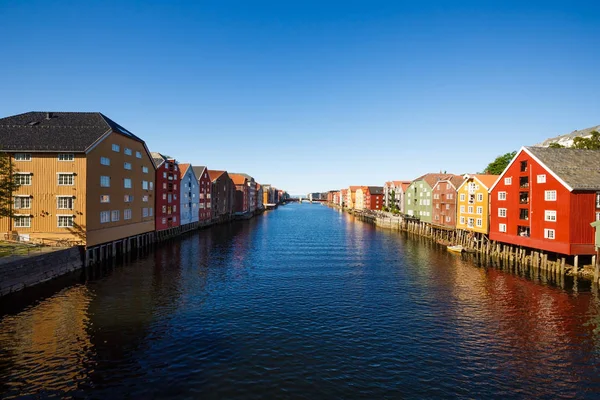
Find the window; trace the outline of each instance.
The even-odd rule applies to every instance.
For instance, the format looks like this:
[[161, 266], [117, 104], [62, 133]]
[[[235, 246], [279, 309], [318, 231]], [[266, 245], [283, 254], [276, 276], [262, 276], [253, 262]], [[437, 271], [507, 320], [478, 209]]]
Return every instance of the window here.
[[103, 187], [110, 187], [110, 177], [108, 176], [101, 176], [100, 179], [100, 186]]
[[555, 239], [555, 230], [553, 229], [544, 229], [544, 238], [549, 239]]
[[149, 182], [149, 190], [153, 190], [153, 182]]
[[529, 177], [525, 176], [519, 178], [519, 187], [522, 188], [528, 188], [529, 186]]
[[450, 208], [450, 204], [446, 204], [446, 210], [449, 210]]
[[165, 224], [166, 224], [166, 218], [162, 218], [162, 223]]
[[507, 227], [506, 224], [499, 224], [499, 232], [505, 232], [507, 231]]
[[521, 220], [528, 220], [529, 210], [527, 209], [520, 209], [519, 218]]
[[465, 201], [465, 194], [460, 194], [460, 201]]
[[130, 209], [125, 209], [124, 212], [124, 220], [130, 220], [132, 217], [132, 210]]
[[477, 202], [483, 202], [483, 195], [482, 193], [478, 193], [477, 196]]
[[545, 221], [555, 222], [557, 218], [557, 212], [554, 210], [545, 210]]
[[100, 213], [100, 223], [106, 223], [110, 222], [110, 212], [108, 211], [103, 211], [101, 212]]
[[58, 215], [58, 225], [56, 225], [60, 228], [73, 227], [73, 222], [74, 217], [71, 215]]
[[507, 185], [511, 185], [512, 183], [512, 177], [509, 177], [504, 179], [504, 184]]
[[148, 168], [144, 166], [142, 168], [142, 172], [144, 173], [148, 173]]
[[557, 197], [556, 190], [546, 190], [545, 193], [545, 200], [548, 201], [556, 201]]
[[177, 207], [175, 204], [173, 207], [173, 212], [176, 212], [177, 211]]
[[144, 195], [142, 198], [143, 203], [144, 202], [148, 202], [149, 198], [149, 197], [148, 195]]
[[153, 209], [151, 206], [149, 209], [149, 216], [153, 216]]
[[451, 217], [450, 216], [446, 216], [446, 222], [450, 222], [451, 221]]
[[474, 212], [474, 207], [472, 206], [468, 206], [468, 213], [471, 214]]
[[124, 202], [128, 203], [132, 202], [134, 197], [132, 196], [134, 195], [124, 195]]
[[24, 186], [31, 185], [31, 173], [15, 173], [15, 182], [19, 185]]
[[167, 206], [164, 206], [163, 204], [162, 209], [162, 213], [166, 213], [167, 211]]
[[70, 173], [59, 173], [58, 176], [58, 185], [66, 185], [70, 186], [74, 185], [74, 174]]
[[111, 166], [110, 165], [110, 159], [106, 157], [101, 157], [100, 160], [101, 165]]
[[131, 188], [132, 186], [132, 182], [130, 178], [125, 178], [124, 181], [124, 188]]
[[16, 153], [14, 159], [15, 157], [15, 161], [31, 161], [31, 154], [29, 153]]
[[463, 213], [465, 212], [465, 207], [466, 206], [462, 205], [460, 207], [460, 212]]
[[167, 199], [167, 194], [165, 193], [162, 194], [162, 199], [165, 200]]
[[520, 164], [520, 171], [522, 172], [526, 172], [527, 170], [527, 161], [521, 161]]
[[124, 154], [127, 155], [132, 155], [132, 150], [128, 148], [124, 148]]
[[120, 211], [118, 210], [113, 210], [111, 213], [111, 220], [112, 222], [119, 221], [120, 217]]
[[112, 150], [116, 152], [120, 152], [120, 146], [117, 144], [112, 144]]
[[60, 209], [73, 209], [73, 200], [74, 200], [72, 196], [61, 196], [57, 197], [57, 208]]
[[596, 195], [596, 208], [600, 208], [600, 192], [597, 192]]
[[132, 168], [132, 164], [128, 162], [125, 162], [124, 165], [124, 169], [127, 170], [131, 170]]
[[465, 224], [465, 218], [466, 217], [462, 216], [460, 218], [460, 224]]
[[600, 220], [600, 212], [596, 212], [595, 215], [596, 213], [596, 221]]
[[163, 178], [167, 178], [167, 172], [163, 172]]
[[541, 174], [537, 175], [537, 183], [546, 183], [546, 175], [544, 174]]
[[506, 217], [507, 213], [507, 209], [505, 208], [499, 208], [498, 211], [498, 216], [501, 217]]
[[14, 222], [14, 227], [20, 228], [31, 227], [31, 216], [27, 215], [15, 215], [13, 220]]
[[507, 196], [507, 192], [498, 192], [498, 200], [506, 200]]
[[483, 219], [479, 218], [477, 219], [476, 220], [476, 226], [478, 227], [482, 227], [482, 220]]
[[483, 208], [482, 206], [478, 206], [476, 210], [478, 212], [475, 212], [479, 215], [482, 215], [483, 213]]
[[144, 190], [148, 190], [148, 181], [142, 181], [142, 187]]
[[58, 161], [74, 161], [74, 154], [70, 153], [59, 153], [58, 156]]
[[141, 152], [137, 151], [136, 152], [135, 154], [136, 158], [141, 159], [142, 157], [142, 156]]
[[100, 203], [110, 203], [110, 195], [101, 195], [100, 198]]
[[15, 197], [14, 198], [14, 209], [30, 209], [31, 207], [31, 197], [29, 196], [17, 196]]
[[142, 211], [142, 216], [144, 217], [148, 217], [148, 208], [143, 208]]
[[175, 215], [173, 218], [173, 222], [177, 222], [177, 218]]
[[451, 193], [447, 194], [447, 199], [453, 199], [453, 195], [454, 194]]

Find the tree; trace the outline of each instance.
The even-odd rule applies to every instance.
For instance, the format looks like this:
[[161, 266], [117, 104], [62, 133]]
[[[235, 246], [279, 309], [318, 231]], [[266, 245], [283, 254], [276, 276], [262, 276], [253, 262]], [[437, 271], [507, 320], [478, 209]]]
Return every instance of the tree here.
[[600, 133], [597, 131], [592, 131], [590, 137], [577, 137], [573, 139], [573, 143], [572, 148], [579, 149], [596, 150], [600, 150]]
[[547, 146], [550, 148], [564, 148], [566, 147], [556, 142], [552, 143]]
[[489, 164], [484, 171], [485, 174], [500, 175], [516, 155], [517, 151], [513, 151], [497, 157], [494, 161]]
[[10, 158], [6, 153], [0, 152], [0, 217], [14, 217], [13, 208], [13, 193], [17, 190], [20, 185], [16, 182], [13, 176], [16, 171]]

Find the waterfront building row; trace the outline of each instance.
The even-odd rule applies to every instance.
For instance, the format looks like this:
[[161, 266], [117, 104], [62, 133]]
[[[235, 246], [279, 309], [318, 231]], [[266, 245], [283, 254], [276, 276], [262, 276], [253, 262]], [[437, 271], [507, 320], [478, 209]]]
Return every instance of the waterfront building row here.
[[[412, 180], [386, 182], [382, 189], [382, 209], [441, 228], [469, 230], [473, 235], [502, 243], [571, 256], [596, 254], [594, 222], [600, 220], [600, 151], [530, 146], [521, 148], [501, 175], [471, 174], [428, 173]], [[366, 205], [365, 194], [371, 186], [350, 186], [344, 189], [329, 192], [328, 201], [342, 207], [358, 210], [364, 209], [377, 210], [372, 204]]]
[[63, 244], [80, 244], [91, 247], [149, 233], [201, 226], [243, 218], [249, 218], [264, 209], [264, 195], [277, 203], [286, 193], [268, 185], [268, 190], [249, 175], [232, 173], [180, 162], [174, 157], [157, 152], [150, 152], [144, 140], [99, 112], [29, 112], [0, 119], [0, 148], [10, 159], [15, 169], [9, 173], [20, 185], [10, 202], [14, 217], [0, 218], [0, 229], [11, 239]]

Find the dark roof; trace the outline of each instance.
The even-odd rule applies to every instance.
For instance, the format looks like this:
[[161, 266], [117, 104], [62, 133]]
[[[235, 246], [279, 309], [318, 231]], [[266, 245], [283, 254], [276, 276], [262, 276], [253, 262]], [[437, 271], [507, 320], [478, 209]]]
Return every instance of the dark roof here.
[[201, 178], [203, 173], [206, 169], [208, 167], [204, 166], [192, 166], [192, 168], [198, 180], [199, 179]]
[[151, 156], [156, 168], [160, 167], [167, 159], [166, 156], [165, 156], [158, 152], [150, 152]]
[[379, 187], [369, 186], [368, 189], [370, 194], [373, 195], [378, 195], [383, 194], [383, 187]]
[[143, 143], [141, 139], [99, 112], [29, 112], [0, 119], [0, 147], [6, 151], [59, 151], [84, 152], [97, 142], [104, 135], [113, 131]]
[[600, 150], [587, 150], [564, 148], [532, 147], [525, 147], [525, 149], [538, 159], [549, 169], [568, 185], [573, 190], [600, 190]]

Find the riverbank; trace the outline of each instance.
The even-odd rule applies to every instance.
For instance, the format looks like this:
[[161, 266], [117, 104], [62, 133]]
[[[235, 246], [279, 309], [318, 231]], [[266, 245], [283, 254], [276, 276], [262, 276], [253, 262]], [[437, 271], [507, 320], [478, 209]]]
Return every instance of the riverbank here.
[[329, 203], [329, 207], [342, 210], [354, 216], [361, 221], [372, 224], [378, 227], [395, 231], [400, 231], [426, 238], [444, 247], [453, 246], [462, 246], [463, 252], [474, 256], [478, 263], [482, 262], [488, 265], [497, 266], [508, 265], [517, 269], [539, 271], [546, 271], [564, 276], [574, 276], [595, 282], [599, 282], [600, 274], [595, 256], [590, 257], [589, 263], [581, 262], [578, 256], [570, 257], [562, 255], [546, 253], [542, 251], [514, 246], [489, 240], [486, 235], [422, 222], [417, 219], [413, 219], [381, 211], [366, 211], [350, 209]]

